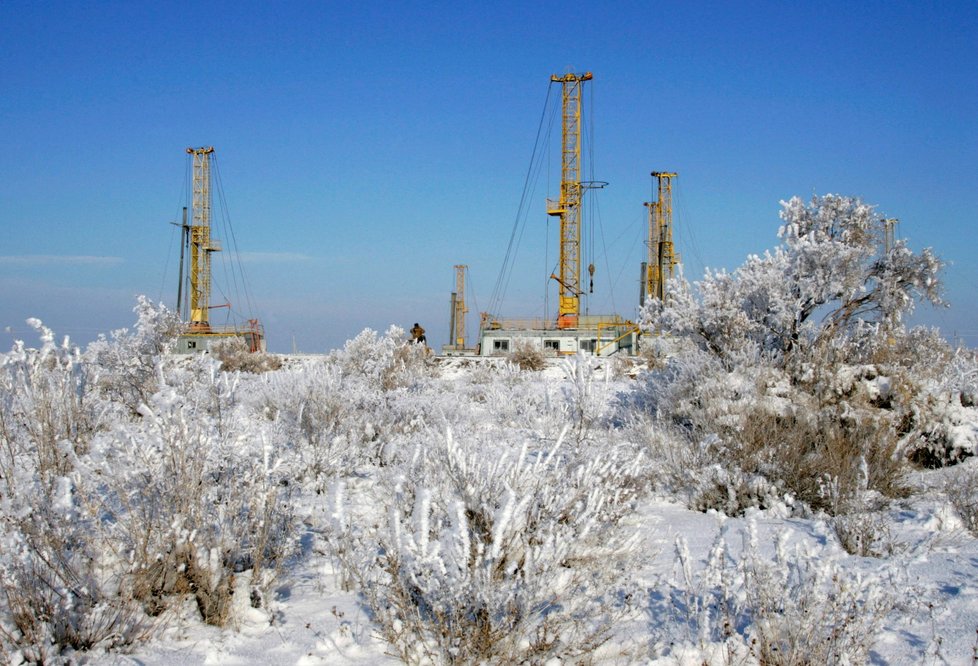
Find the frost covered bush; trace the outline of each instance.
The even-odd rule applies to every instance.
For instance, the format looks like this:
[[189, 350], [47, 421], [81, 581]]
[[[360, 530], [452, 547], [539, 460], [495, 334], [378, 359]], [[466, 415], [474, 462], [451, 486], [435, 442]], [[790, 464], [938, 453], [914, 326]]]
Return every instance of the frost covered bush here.
[[267, 420], [276, 426], [281, 438], [294, 444], [296, 479], [312, 481], [321, 493], [333, 478], [352, 473], [361, 466], [380, 461], [384, 444], [395, 426], [396, 409], [387, 409], [380, 392], [365, 389], [361, 382], [344, 375], [337, 362], [308, 362], [292, 372], [265, 375], [252, 385], [257, 405]]
[[970, 532], [978, 537], [978, 469], [973, 462], [969, 461], [957, 468], [949, 477], [945, 485], [945, 492], [952, 506]]
[[91, 368], [85, 365], [78, 349], [66, 339], [61, 345], [55, 345], [53, 332], [36, 319], [28, 322], [39, 332], [42, 344], [39, 349], [31, 349], [18, 340], [13, 349], [0, 357], [0, 473], [10, 495], [14, 494], [22, 472], [28, 475], [26, 485], [35, 473], [48, 481], [72, 470], [74, 456], [86, 452], [90, 438], [99, 426], [98, 410], [94, 405], [93, 384], [97, 379]]
[[889, 574], [865, 575], [848, 571], [831, 557], [800, 544], [790, 548], [783, 533], [775, 537], [772, 554], [761, 547], [754, 522], [749, 520], [742, 549], [731, 548], [722, 533], [718, 534], [704, 568], [698, 569], [692, 560], [684, 537], [676, 541], [676, 581], [666, 595], [654, 594], [651, 613], [675, 616], [678, 626], [684, 628], [685, 635], [669, 636], [669, 647], [660, 641], [656, 648], [675, 655], [692, 648], [699, 650], [702, 663], [752, 663], [784, 665], [869, 663], [873, 648], [888, 614], [901, 601]]
[[212, 346], [210, 351], [221, 363], [222, 370], [229, 372], [239, 371], [256, 374], [277, 370], [281, 368], [282, 364], [281, 358], [275, 355], [259, 351], [251, 352], [246, 342], [241, 337], [229, 337]]
[[114, 537], [127, 562], [127, 579], [132, 596], [142, 602], [150, 613], [160, 613], [185, 594], [194, 598], [203, 621], [223, 627], [229, 620], [237, 576], [247, 571], [252, 604], [259, 608], [282, 560], [293, 546], [290, 488], [281, 452], [235, 402], [238, 375], [214, 373], [209, 381], [188, 394], [169, 386], [162, 387], [141, 410], [142, 420], [122, 427], [99, 439], [98, 458], [108, 491], [104, 501], [104, 517], [112, 521]]
[[97, 385], [102, 394], [111, 402], [127, 408], [132, 415], [137, 414], [140, 405], [148, 400], [158, 387], [160, 370], [157, 366], [165, 352], [170, 350], [179, 332], [180, 322], [177, 314], [169, 310], [162, 304], [154, 304], [144, 296], [139, 296], [134, 310], [137, 320], [133, 330], [121, 329], [112, 332], [109, 337], [102, 335], [88, 346], [85, 352], [85, 359], [93, 367], [98, 368], [99, 376]]
[[914, 461], [923, 466], [934, 467], [955, 463], [978, 454], [978, 359], [974, 350], [959, 349], [952, 351], [944, 340], [935, 341], [936, 333], [927, 337], [928, 344], [919, 346], [920, 351], [937, 350], [943, 353], [943, 362], [927, 365], [925, 361], [908, 373], [900, 388], [913, 387], [906, 401], [901, 428], [903, 445]]
[[563, 437], [549, 444], [540, 441], [514, 448], [486, 434], [463, 443], [449, 435], [420, 443], [414, 456], [399, 470], [393, 469], [376, 491], [382, 517], [377, 528], [369, 517], [347, 515], [343, 485], [338, 487], [334, 509], [333, 551], [360, 590], [383, 634], [403, 660], [410, 663], [542, 663], [552, 658], [584, 658], [606, 640], [616, 620], [630, 610], [630, 579], [637, 547], [636, 535], [623, 524], [636, 493], [626, 479], [641, 473], [641, 458], [625, 448], [582, 457], [564, 449]]
[[542, 350], [533, 346], [527, 342], [517, 341], [512, 352], [507, 357], [508, 362], [518, 366], [521, 370], [536, 371], [540, 371], [546, 367], [546, 362], [544, 354]]
[[123, 646], [145, 635], [147, 624], [141, 610], [119, 591], [117, 585], [102, 567], [106, 542], [98, 518], [97, 483], [86, 477], [86, 464], [95, 434], [106, 425], [99, 418], [103, 408], [92, 392], [98, 376], [68, 340], [55, 346], [53, 332], [34, 319], [31, 323], [41, 335], [41, 348], [32, 350], [19, 340], [9, 353], [0, 355], [0, 552], [0, 652], [8, 661], [21, 660], [43, 662], [56, 659], [64, 651]]
[[383, 336], [370, 329], [366, 329], [345, 344], [343, 349], [331, 352], [330, 358], [339, 365], [344, 376], [358, 378], [374, 388], [382, 390], [388, 390], [408, 386], [424, 377], [429, 376], [433, 372], [428, 350], [424, 345], [413, 344], [405, 339], [403, 329], [392, 325]]
[[0, 541], [4, 555], [0, 561], [0, 655], [6, 663], [51, 663], [72, 651], [121, 648], [148, 637], [154, 624], [105, 569], [106, 545], [91, 498], [69, 477], [59, 477], [53, 484], [44, 484], [14, 501], [8, 502], [0, 519]]
[[606, 413], [610, 391], [610, 375], [606, 374], [604, 382], [596, 378], [595, 363], [592, 357], [579, 352], [572, 360], [568, 359], [564, 360], [562, 367], [568, 380], [565, 384], [565, 403], [568, 408], [570, 421], [573, 425], [576, 441], [581, 442], [587, 439], [591, 430]]
[[884, 252], [881, 248], [882, 218], [874, 209], [855, 198], [827, 195], [804, 204], [798, 197], [782, 204], [781, 245], [761, 256], [751, 256], [736, 272], [708, 272], [694, 290], [680, 278], [665, 303], [654, 299], [645, 307], [643, 329], [659, 337], [650, 344], [662, 352], [638, 403], [695, 442], [712, 441], [722, 473], [708, 475], [717, 487], [704, 496], [741, 496], [744, 482], [753, 487], [760, 476], [780, 493], [788, 493], [812, 507], [832, 511], [849, 505], [845, 502], [829, 502], [822, 489], [832, 484], [847, 497], [858, 492], [863, 467], [868, 468], [866, 489], [891, 497], [904, 494], [905, 457], [923, 441], [931, 441], [943, 407], [930, 411], [922, 408], [931, 392], [919, 376], [934, 372], [918, 363], [933, 355], [924, 353], [926, 335], [905, 332], [902, 322], [918, 299], [941, 305], [939, 274], [942, 264], [929, 249], [915, 255], [900, 241]]

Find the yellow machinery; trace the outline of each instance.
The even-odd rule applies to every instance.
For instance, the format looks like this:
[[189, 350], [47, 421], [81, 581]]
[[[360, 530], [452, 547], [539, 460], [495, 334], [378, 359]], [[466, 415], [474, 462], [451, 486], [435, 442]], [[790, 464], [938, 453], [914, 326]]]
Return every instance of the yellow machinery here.
[[651, 176], [657, 179], [657, 201], [644, 203], [649, 210], [648, 217], [648, 260], [645, 281], [645, 293], [649, 298], [666, 299], [666, 283], [673, 277], [675, 265], [679, 263], [679, 258], [674, 251], [672, 235], [673, 224], [672, 205], [672, 180], [678, 174], [667, 172], [652, 172]]
[[186, 152], [192, 158], [192, 217], [190, 225], [186, 224], [186, 209], [184, 209], [184, 242], [181, 247], [181, 282], [178, 291], [178, 309], [183, 310], [181, 299], [183, 280], [183, 252], [184, 244], [189, 245], [190, 263], [188, 271], [189, 293], [189, 305], [185, 331], [178, 339], [177, 351], [182, 353], [207, 350], [211, 343], [227, 338], [235, 337], [243, 339], [251, 351], [265, 351], [264, 329], [258, 319], [248, 319], [245, 326], [215, 326], [210, 322], [209, 312], [216, 307], [231, 308], [230, 303], [214, 306], [210, 305], [212, 281], [211, 254], [221, 251], [220, 241], [212, 237], [211, 220], [212, 199], [211, 178], [211, 159], [215, 151], [212, 146], [195, 148], [187, 148]]
[[211, 330], [209, 319], [209, 306], [211, 287], [211, 252], [220, 251], [220, 245], [216, 240], [211, 238], [210, 215], [211, 209], [210, 156], [215, 151], [213, 147], [187, 148], [193, 160], [192, 177], [192, 223], [189, 228], [190, 240], [190, 314], [188, 324], [188, 331], [204, 333]]
[[[583, 352], [605, 356], [621, 352], [634, 354], [637, 349], [638, 328], [633, 324], [617, 315], [592, 315], [580, 304], [586, 288], [582, 285], [582, 201], [585, 191], [604, 187], [607, 182], [583, 180], [582, 143], [583, 134], [582, 105], [584, 83], [593, 79], [591, 71], [580, 74], [551, 75], [550, 84], [561, 85], [561, 179], [559, 200], [547, 199], [547, 215], [559, 217], [559, 269], [549, 277], [559, 284], [558, 314], [555, 322], [548, 318], [502, 319], [485, 312], [481, 313], [480, 337], [476, 352], [483, 356], [505, 355], [524, 345], [548, 354], [569, 355]], [[593, 265], [587, 268], [593, 279]]]
[[556, 202], [548, 200], [548, 215], [560, 217], [560, 239], [559, 274], [551, 276], [559, 283], [558, 329], [577, 328], [580, 313], [581, 215], [582, 184], [581, 179], [581, 126], [582, 92], [584, 82], [592, 79], [592, 73], [552, 75], [551, 82], [562, 83], [562, 122], [560, 199]]

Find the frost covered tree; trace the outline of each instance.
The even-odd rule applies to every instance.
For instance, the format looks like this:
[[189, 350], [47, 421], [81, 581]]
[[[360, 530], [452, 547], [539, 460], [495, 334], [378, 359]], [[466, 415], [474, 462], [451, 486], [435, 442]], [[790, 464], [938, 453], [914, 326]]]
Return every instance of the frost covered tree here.
[[886, 251], [882, 248], [883, 218], [873, 207], [856, 198], [829, 194], [813, 198], [807, 206], [798, 196], [782, 204], [779, 246], [763, 254], [751, 256], [735, 272], [709, 271], [697, 285], [698, 297], [682, 277], [670, 292], [674, 295], [666, 302], [651, 300], [644, 313], [645, 329], [683, 337], [718, 357], [728, 367], [745, 357], [765, 356], [781, 367], [795, 356], [847, 339], [854, 343], [874, 338], [881, 340], [898, 328], [919, 299], [941, 305], [939, 273], [944, 263], [928, 248], [915, 255], [902, 240]]
[[[920, 447], [928, 427], [921, 404], [930, 388], [924, 377], [936, 377], [951, 354], [949, 346], [917, 328], [907, 332], [903, 321], [919, 301], [942, 305], [939, 274], [944, 264], [929, 248], [914, 254], [902, 240], [884, 248], [884, 222], [875, 208], [856, 198], [829, 194], [815, 197], [807, 204], [797, 197], [782, 203], [779, 245], [761, 255], [750, 256], [735, 272], [710, 271], [693, 287], [680, 276], [666, 301], [652, 300], [643, 311], [643, 326], [653, 347], [664, 351], [665, 361], [652, 376], [646, 393], [652, 410], [711, 452], [703, 460], [722, 464], [705, 466], [690, 500], [694, 506], [732, 511], [786, 497], [800, 498], [807, 505], [837, 513], [851, 511], [854, 497], [875, 493], [899, 495], [905, 455]], [[914, 365], [924, 357], [937, 361], [923, 373]]]

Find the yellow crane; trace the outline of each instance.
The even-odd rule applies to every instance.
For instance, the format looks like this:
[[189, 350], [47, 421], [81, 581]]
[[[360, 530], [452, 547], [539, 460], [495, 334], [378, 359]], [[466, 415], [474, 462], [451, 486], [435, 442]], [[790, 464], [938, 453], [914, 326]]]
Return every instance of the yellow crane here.
[[657, 200], [643, 204], [648, 208], [648, 258], [644, 292], [648, 297], [666, 300], [666, 283], [674, 276], [674, 269], [680, 258], [674, 251], [672, 232], [673, 228], [672, 199], [672, 179], [677, 177], [677, 173], [652, 171], [651, 176], [657, 180]]
[[581, 219], [581, 202], [583, 190], [581, 179], [581, 117], [583, 84], [593, 78], [590, 72], [580, 74], [552, 75], [551, 83], [561, 83], [562, 91], [561, 178], [560, 197], [558, 201], [548, 200], [548, 214], [560, 218], [559, 273], [551, 276], [559, 285], [557, 329], [577, 328], [580, 313]]

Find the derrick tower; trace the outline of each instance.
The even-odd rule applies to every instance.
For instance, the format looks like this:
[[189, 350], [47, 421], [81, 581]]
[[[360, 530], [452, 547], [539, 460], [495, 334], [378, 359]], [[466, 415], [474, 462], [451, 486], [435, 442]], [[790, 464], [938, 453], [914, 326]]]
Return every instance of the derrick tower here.
[[551, 82], [562, 84], [561, 184], [559, 201], [548, 200], [548, 215], [560, 217], [560, 227], [559, 274], [550, 276], [559, 283], [559, 298], [557, 329], [577, 328], [580, 313], [581, 247], [581, 202], [583, 190], [581, 180], [581, 116], [583, 83], [592, 79], [592, 73], [552, 75]]
[[189, 332], [207, 332], [211, 330], [209, 319], [209, 305], [211, 289], [211, 253], [220, 251], [220, 243], [211, 237], [210, 221], [212, 204], [210, 177], [210, 155], [215, 152], [213, 147], [201, 147], [199, 148], [187, 148], [187, 153], [192, 156], [192, 222], [189, 228], [190, 254], [189, 280], [190, 284], [190, 308], [188, 326]]
[[674, 252], [672, 233], [673, 227], [672, 202], [672, 179], [677, 177], [677, 173], [652, 171], [651, 176], [657, 180], [657, 200], [643, 204], [648, 208], [648, 256], [647, 269], [645, 277], [644, 292], [648, 297], [666, 300], [666, 282], [673, 277], [675, 264], [679, 263], [679, 257]]
[[455, 265], [456, 277], [456, 284], [455, 293], [452, 294], [452, 312], [451, 314], [452, 326], [451, 344], [455, 345], [456, 349], [460, 350], [465, 348], [465, 340], [466, 336], [465, 323], [465, 316], [468, 311], [465, 302], [465, 275], [466, 265]]

